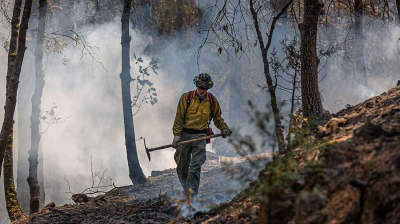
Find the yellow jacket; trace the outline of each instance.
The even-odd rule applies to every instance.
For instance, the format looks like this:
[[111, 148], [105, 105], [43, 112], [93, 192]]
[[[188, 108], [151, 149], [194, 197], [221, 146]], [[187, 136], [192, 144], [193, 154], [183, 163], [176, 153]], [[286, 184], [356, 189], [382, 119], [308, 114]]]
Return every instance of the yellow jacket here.
[[[208, 127], [209, 120], [211, 111], [210, 100], [206, 97], [200, 102], [196, 93], [193, 97], [187, 110], [185, 121], [184, 120], [187, 104], [187, 99], [188, 91], [181, 96], [178, 104], [177, 109], [176, 115], [173, 127], [173, 132], [174, 136], [180, 136], [183, 128], [187, 129], [204, 130]], [[213, 120], [216, 127], [221, 130], [229, 129], [223, 118], [221, 117], [222, 113], [220, 106], [216, 98], [214, 96], [214, 101]]]

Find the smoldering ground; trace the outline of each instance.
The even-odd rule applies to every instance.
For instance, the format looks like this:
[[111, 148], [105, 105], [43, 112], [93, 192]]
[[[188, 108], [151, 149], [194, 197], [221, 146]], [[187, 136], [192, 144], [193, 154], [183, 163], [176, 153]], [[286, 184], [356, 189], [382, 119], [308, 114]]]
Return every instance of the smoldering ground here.
[[[46, 202], [54, 201], [57, 206], [69, 202], [68, 185], [64, 179], [65, 175], [73, 192], [79, 192], [91, 185], [91, 157], [94, 171], [107, 169], [106, 176], [107, 180], [112, 179], [116, 186], [130, 185], [125, 151], [122, 106], [119, 74], [121, 69], [120, 21], [115, 22], [81, 29], [87, 41], [92, 47], [93, 57], [104, 65], [104, 67], [87, 54], [81, 59], [81, 45], [77, 49], [65, 48], [62, 54], [52, 53], [46, 62], [45, 80], [46, 82], [42, 100], [42, 111], [48, 110], [56, 105], [56, 116], [66, 121], [51, 126], [42, 136], [41, 145], [43, 152]], [[183, 90], [187, 90], [193, 76], [186, 76], [188, 58], [195, 57], [192, 51], [181, 51], [178, 36], [162, 44], [163, 51], [150, 54], [144, 50], [152, 41], [150, 37], [141, 34], [135, 30], [131, 30], [131, 54], [143, 57], [146, 63], [154, 56], [160, 58], [160, 68], [157, 75], [153, 74], [149, 77], [157, 91], [159, 102], [155, 105], [145, 104], [134, 118], [136, 138], [145, 137], [149, 147], [171, 143], [172, 135], [171, 129], [177, 102]], [[370, 89], [355, 88], [348, 80], [354, 77], [347, 74], [347, 70], [332, 66], [326, 71], [330, 74], [320, 83], [324, 100], [324, 107], [332, 112], [341, 108], [346, 104], [355, 104], [372, 95], [380, 93], [395, 85], [394, 80], [400, 79], [394, 67], [383, 69], [380, 77], [369, 76]], [[266, 105], [268, 101], [268, 93], [262, 91], [256, 84], [265, 85], [259, 49], [255, 48], [253, 52], [239, 59], [241, 64], [242, 82], [237, 84], [243, 88], [243, 105], [249, 100], [253, 100], [259, 105]], [[164, 150], [152, 154], [152, 162], [148, 162], [142, 142], [137, 141], [139, 159], [144, 172], [148, 176], [152, 170], [161, 170], [174, 167], [173, 150]], [[225, 53], [221, 54], [210, 46], [203, 49], [200, 61], [200, 71], [212, 74], [223, 74], [231, 64]], [[376, 58], [375, 53], [386, 49], [390, 49], [385, 58], [392, 61], [398, 60], [397, 45], [397, 38], [400, 34], [400, 29], [392, 29], [390, 37], [372, 47], [366, 52], [368, 61]], [[21, 79], [20, 87], [33, 85], [32, 79], [27, 78], [33, 75], [33, 49], [28, 49]], [[214, 76], [216, 85], [212, 91], [218, 98], [225, 113], [229, 105], [228, 88], [221, 88], [225, 78]], [[26, 119], [19, 123], [22, 113], [15, 116], [17, 123], [13, 132], [18, 133], [22, 131], [29, 134], [29, 122], [30, 110], [23, 112]], [[279, 42], [287, 33], [288, 28], [281, 27], [276, 30], [273, 46], [279, 51], [280, 47]], [[7, 66], [7, 53], [0, 50], [1, 70], [5, 75]], [[138, 69], [132, 56], [131, 61], [132, 68], [131, 73], [133, 78], [138, 75]], [[0, 95], [5, 96], [5, 77], [0, 80]], [[15, 152], [18, 148], [18, 142], [29, 142], [29, 136], [19, 140], [16, 133]], [[7, 216], [2, 205], [0, 217], [5, 220]], [[288, 97], [282, 92], [278, 92], [281, 101]], [[235, 124], [246, 125], [246, 118]], [[32, 90], [25, 93], [29, 99], [34, 91]], [[18, 161], [24, 165], [28, 169], [28, 161]], [[48, 127], [42, 122], [42, 132]], [[4, 104], [5, 97], [0, 98], [0, 104]], [[3, 188], [1, 188], [1, 201], [3, 201]], [[30, 101], [26, 100], [27, 106], [30, 109]], [[132, 96], [136, 91], [133, 85]], [[199, 46], [200, 43], [194, 43], [194, 47]], [[14, 172], [16, 177], [17, 168]]]

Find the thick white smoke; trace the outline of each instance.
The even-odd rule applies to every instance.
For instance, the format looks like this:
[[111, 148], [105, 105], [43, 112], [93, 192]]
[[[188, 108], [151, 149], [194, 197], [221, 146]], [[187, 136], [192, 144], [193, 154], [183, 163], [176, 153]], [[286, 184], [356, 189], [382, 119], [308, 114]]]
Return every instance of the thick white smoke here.
[[[65, 48], [62, 54], [50, 54], [48, 59], [45, 79], [46, 83], [42, 100], [42, 111], [48, 110], [56, 104], [56, 117], [69, 118], [62, 122], [52, 126], [43, 134], [41, 144], [43, 150], [46, 203], [53, 201], [59, 206], [67, 202], [71, 195], [64, 193], [69, 190], [63, 176], [67, 177], [73, 192], [79, 192], [91, 185], [91, 155], [94, 171], [107, 168], [106, 178], [111, 179], [118, 186], [131, 184], [128, 174], [125, 146], [122, 108], [120, 75], [121, 69], [121, 41], [120, 21], [82, 29], [87, 42], [92, 46], [91, 51], [96, 60], [104, 64], [105, 69], [86, 54], [81, 59], [81, 50]], [[190, 52], [183, 52], [178, 37], [162, 44], [163, 51], [148, 53], [144, 50], [152, 40], [135, 30], [131, 30], [131, 55], [135, 54], [144, 58], [145, 62], [149, 62], [153, 56], [160, 57], [158, 75], [151, 74], [150, 79], [157, 90], [159, 104], [152, 106], [146, 103], [134, 118], [136, 138], [145, 137], [149, 148], [170, 143], [172, 139], [172, 126], [177, 102], [182, 91], [188, 89], [186, 85], [194, 77], [186, 77], [187, 66], [184, 62], [195, 56]], [[354, 82], [347, 82], [353, 77], [340, 68], [330, 67], [328, 76], [320, 84], [324, 100], [324, 107], [332, 112], [342, 108], [347, 104], [355, 104], [374, 95], [378, 94], [394, 86], [399, 77], [397, 70], [387, 68], [380, 77], [367, 76], [371, 88], [365, 89], [353, 86]], [[268, 93], [261, 91], [256, 84], [265, 85], [261, 59], [257, 45], [252, 53], [248, 53], [249, 57], [240, 58], [242, 66], [242, 77], [243, 101], [253, 100], [259, 105], [266, 105], [268, 101]], [[152, 162], [149, 163], [144, 151], [143, 143], [140, 139], [137, 143], [140, 162], [145, 175], [150, 175], [151, 171], [174, 167], [173, 150], [164, 150], [152, 153]], [[213, 74], [223, 74], [224, 70], [230, 70], [231, 63], [226, 60], [226, 55], [221, 55], [207, 47], [202, 54], [201, 71]], [[400, 35], [400, 29], [391, 29], [391, 37], [377, 43], [367, 51], [367, 61], [376, 57], [376, 51], [386, 50], [385, 61], [396, 61], [398, 56], [397, 39]], [[217, 96], [225, 112], [229, 103], [226, 99], [229, 90], [218, 90], [225, 79], [217, 77], [213, 93], [218, 92]], [[34, 76], [33, 50], [28, 48], [24, 69], [30, 76]], [[284, 27], [276, 30], [273, 46], [279, 51], [279, 42], [289, 30]], [[6, 74], [7, 68], [7, 53], [0, 49], [0, 72]], [[5, 96], [5, 74], [0, 81], [0, 105], [4, 105]], [[138, 69], [132, 56], [131, 63], [132, 78], [138, 76]], [[0, 206], [0, 222], [4, 222], [7, 216], [3, 202]], [[4, 202], [4, 193], [1, 181], [0, 186], [0, 201]], [[25, 123], [17, 125], [29, 130], [31, 124]], [[283, 100], [289, 98], [281, 92], [279, 98]], [[3, 118], [3, 110], [0, 110], [0, 122]], [[137, 91], [132, 85], [132, 96]], [[46, 125], [42, 123], [42, 131], [46, 130]], [[16, 135], [15, 143], [21, 141]], [[28, 170], [28, 161], [23, 162]], [[27, 79], [20, 82], [27, 84]], [[16, 126], [15, 133], [19, 132]], [[23, 140], [30, 142], [29, 138]]]

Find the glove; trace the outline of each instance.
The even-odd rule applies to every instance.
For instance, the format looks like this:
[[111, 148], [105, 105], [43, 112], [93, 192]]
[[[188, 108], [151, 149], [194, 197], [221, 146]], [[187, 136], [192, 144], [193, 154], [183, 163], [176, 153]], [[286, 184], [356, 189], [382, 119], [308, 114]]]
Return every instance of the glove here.
[[225, 138], [228, 136], [230, 136], [232, 133], [233, 132], [229, 129], [225, 129], [221, 131], [222, 137]]
[[173, 143], [172, 141], [173, 147], [173, 148], [177, 148], [177, 144], [180, 142], [181, 138], [181, 136], [174, 136]]

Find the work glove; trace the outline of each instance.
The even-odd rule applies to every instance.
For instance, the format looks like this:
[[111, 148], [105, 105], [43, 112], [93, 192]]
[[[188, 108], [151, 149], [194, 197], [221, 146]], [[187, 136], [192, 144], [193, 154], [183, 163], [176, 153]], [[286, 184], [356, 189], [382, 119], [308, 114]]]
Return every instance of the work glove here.
[[232, 133], [233, 132], [229, 129], [225, 129], [221, 131], [222, 137], [225, 138], [228, 136], [230, 136]]
[[177, 148], [177, 144], [180, 142], [181, 138], [181, 136], [174, 136], [173, 143], [172, 141], [173, 147], [173, 148]]

